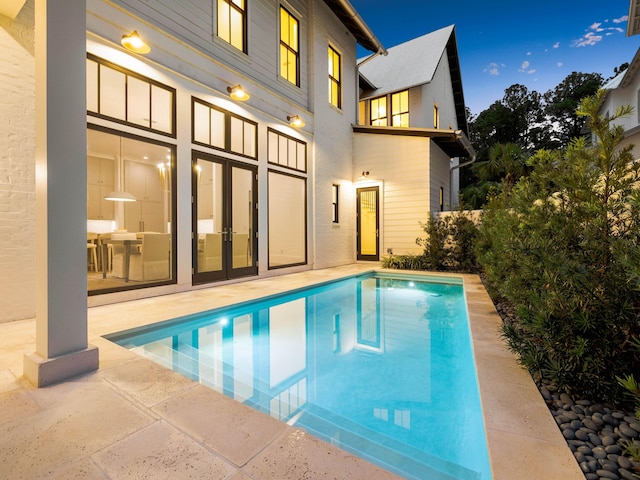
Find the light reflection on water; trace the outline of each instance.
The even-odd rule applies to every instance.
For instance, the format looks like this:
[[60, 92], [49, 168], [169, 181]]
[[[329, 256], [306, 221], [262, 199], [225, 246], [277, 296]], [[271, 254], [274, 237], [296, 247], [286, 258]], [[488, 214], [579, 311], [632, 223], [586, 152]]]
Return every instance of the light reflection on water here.
[[322, 438], [408, 478], [451, 479], [487, 479], [491, 476], [462, 285], [370, 276], [352, 278], [299, 293], [190, 317], [190, 321], [123, 339], [119, 343], [213, 389], [288, 423], [303, 427]]

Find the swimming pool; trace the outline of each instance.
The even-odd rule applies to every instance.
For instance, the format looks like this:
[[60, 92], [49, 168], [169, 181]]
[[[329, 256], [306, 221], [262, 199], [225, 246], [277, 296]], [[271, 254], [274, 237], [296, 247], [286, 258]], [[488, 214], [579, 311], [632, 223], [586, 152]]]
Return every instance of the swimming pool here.
[[462, 284], [460, 280], [422, 277], [376, 274], [355, 277], [304, 290], [190, 316], [139, 330], [112, 335], [108, 338], [233, 398], [290, 424], [302, 427], [319, 437], [408, 478], [451, 479], [490, 479], [491, 475]]

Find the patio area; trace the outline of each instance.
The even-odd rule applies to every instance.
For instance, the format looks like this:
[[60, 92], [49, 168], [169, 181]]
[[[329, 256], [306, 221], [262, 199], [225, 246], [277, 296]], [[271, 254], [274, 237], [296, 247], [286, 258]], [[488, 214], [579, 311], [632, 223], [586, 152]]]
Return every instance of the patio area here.
[[[390, 479], [398, 477], [316, 438], [298, 428], [286, 425], [105, 340], [102, 335], [372, 270], [370, 265], [357, 264], [329, 269], [317, 270], [90, 308], [88, 313], [89, 343], [100, 348], [100, 369], [53, 386], [36, 389], [22, 377], [24, 355], [35, 351], [35, 320], [0, 323], [0, 476], [13, 479], [138, 479], [142, 478], [275, 479]], [[478, 276], [463, 275], [492, 467], [495, 480], [555, 478], [585, 480], [578, 465], [528, 373], [520, 367], [499, 336], [500, 319]]]

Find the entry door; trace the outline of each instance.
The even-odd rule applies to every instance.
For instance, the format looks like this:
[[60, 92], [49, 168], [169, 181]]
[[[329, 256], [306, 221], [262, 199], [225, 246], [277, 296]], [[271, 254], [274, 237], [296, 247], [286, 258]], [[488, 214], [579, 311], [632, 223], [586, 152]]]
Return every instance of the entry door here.
[[359, 188], [356, 190], [357, 194], [357, 260], [379, 261], [379, 186], [373, 187]]
[[195, 284], [228, 279], [257, 274], [257, 168], [228, 160], [197, 153], [193, 158], [193, 283]]

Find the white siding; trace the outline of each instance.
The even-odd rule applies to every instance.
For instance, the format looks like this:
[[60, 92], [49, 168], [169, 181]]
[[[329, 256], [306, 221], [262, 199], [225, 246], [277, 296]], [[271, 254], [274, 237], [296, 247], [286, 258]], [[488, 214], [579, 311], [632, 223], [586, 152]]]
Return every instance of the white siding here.
[[433, 113], [434, 103], [437, 103], [439, 110], [439, 128], [444, 129], [449, 129], [451, 125], [453, 130], [458, 129], [453, 91], [449, 69], [448, 59], [444, 51], [432, 81], [422, 86], [422, 125], [414, 125], [430, 128], [434, 128], [434, 118]]
[[[356, 123], [356, 97], [357, 87], [355, 66], [356, 56], [356, 48], [355, 39], [349, 34], [345, 35], [345, 30], [323, 1], [313, 2], [313, 51], [315, 78], [313, 93], [313, 109], [315, 113], [315, 151], [313, 199], [314, 205], [312, 232], [315, 236], [314, 259], [314, 268], [322, 268], [351, 263], [355, 260], [355, 194], [351, 182], [353, 174], [351, 158], [352, 152], [352, 132], [351, 125]], [[342, 109], [337, 109], [328, 103], [328, 48], [329, 44], [338, 51], [342, 60]], [[339, 225], [332, 222], [332, 192], [331, 185], [335, 183], [340, 185]]]
[[35, 317], [35, 273], [36, 267], [35, 250], [35, 85], [34, 34], [34, 0], [29, 0], [14, 21], [0, 14], [0, 48], [2, 55], [0, 68], [0, 156], [0, 322]]
[[[421, 249], [415, 242], [416, 238], [425, 236], [419, 222], [426, 222], [430, 208], [429, 188], [430, 180], [429, 167], [430, 139], [422, 137], [405, 137], [393, 135], [380, 135], [356, 133], [354, 137], [354, 172], [369, 171], [369, 181], [382, 184], [381, 195], [381, 205], [382, 215], [380, 252], [384, 255], [390, 247], [394, 254], [420, 253]], [[368, 185], [370, 183], [356, 183], [355, 188]]]

